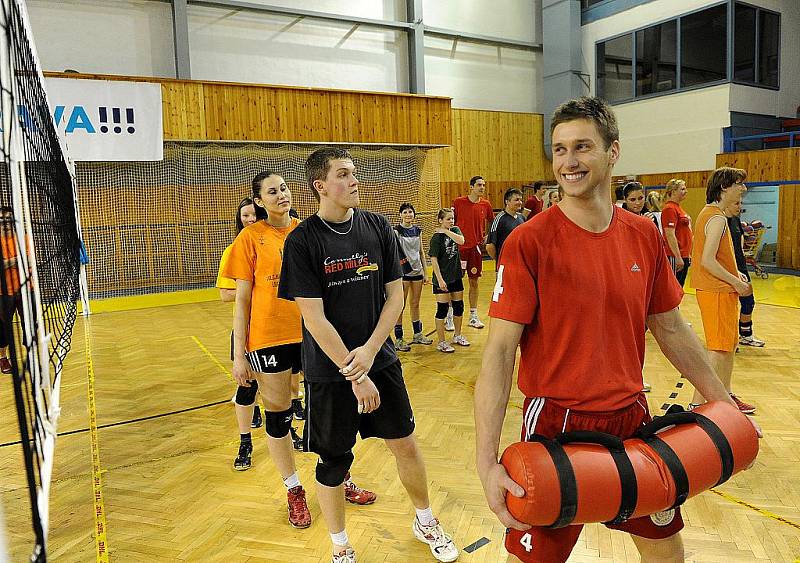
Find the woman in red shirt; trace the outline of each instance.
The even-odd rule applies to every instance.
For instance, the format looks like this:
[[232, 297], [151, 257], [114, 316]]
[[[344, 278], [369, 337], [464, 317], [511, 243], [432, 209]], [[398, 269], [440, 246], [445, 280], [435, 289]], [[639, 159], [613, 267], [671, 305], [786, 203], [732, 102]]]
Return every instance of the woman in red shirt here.
[[679, 283], [683, 287], [691, 263], [692, 241], [691, 219], [682, 208], [680, 204], [686, 198], [687, 192], [685, 181], [678, 179], [672, 179], [667, 183], [664, 193], [665, 203], [661, 215], [664, 237], [667, 243], [668, 256]]

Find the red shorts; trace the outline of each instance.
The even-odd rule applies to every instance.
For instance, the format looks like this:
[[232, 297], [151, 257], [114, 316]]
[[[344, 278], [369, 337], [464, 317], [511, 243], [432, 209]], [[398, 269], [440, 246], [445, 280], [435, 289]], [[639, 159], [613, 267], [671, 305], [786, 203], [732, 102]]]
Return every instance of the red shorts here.
[[[604, 432], [624, 439], [630, 437], [642, 426], [651, 420], [644, 395], [640, 394], [636, 401], [628, 407], [612, 412], [582, 412], [565, 409], [544, 398], [525, 398], [521, 440], [525, 441], [532, 433], [551, 438], [562, 432], [583, 430]], [[567, 561], [584, 525], [580, 524], [557, 529], [534, 527], [526, 531], [521, 531], [510, 529], [506, 531], [505, 546], [507, 551], [526, 563], [554, 563]], [[647, 539], [662, 539], [674, 535], [684, 527], [679, 507], [671, 510], [630, 520], [618, 525], [606, 524], [609, 528], [621, 530]]]
[[482, 253], [479, 246], [469, 247], [459, 247], [462, 269], [465, 270], [469, 278], [477, 278], [481, 277], [482, 269]]

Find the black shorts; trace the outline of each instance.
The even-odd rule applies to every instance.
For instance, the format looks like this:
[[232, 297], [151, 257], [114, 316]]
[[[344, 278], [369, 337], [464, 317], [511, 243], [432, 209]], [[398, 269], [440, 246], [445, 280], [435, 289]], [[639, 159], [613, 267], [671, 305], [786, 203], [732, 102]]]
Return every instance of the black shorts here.
[[452, 282], [446, 281], [447, 285], [447, 291], [442, 290], [439, 288], [437, 280], [432, 280], [433, 286], [433, 295], [443, 294], [447, 294], [457, 292], [464, 292], [463, 279], [460, 278]]
[[358, 404], [349, 381], [321, 382], [305, 382], [305, 395], [307, 415], [304, 431], [305, 449], [319, 455], [323, 460], [337, 458], [349, 452], [355, 446], [357, 433], [362, 439], [371, 438], [396, 439], [408, 437], [413, 433], [415, 426], [413, 413], [403, 378], [401, 364], [399, 360], [384, 368], [368, 375], [380, 393], [381, 405], [372, 413], [358, 414]]
[[289, 370], [294, 374], [301, 371], [301, 343], [288, 344], [265, 348], [246, 353], [246, 357], [250, 365], [251, 370], [256, 372], [270, 374], [280, 373]]
[[410, 282], [423, 281], [423, 275], [419, 274], [421, 275], [409, 275], [411, 276], [404, 275], [401, 279], [405, 282]]

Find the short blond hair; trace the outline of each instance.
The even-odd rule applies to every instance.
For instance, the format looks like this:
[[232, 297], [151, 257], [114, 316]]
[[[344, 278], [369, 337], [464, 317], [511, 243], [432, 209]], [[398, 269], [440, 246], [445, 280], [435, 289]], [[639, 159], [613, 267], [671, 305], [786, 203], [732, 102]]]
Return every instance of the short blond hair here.
[[685, 186], [686, 182], [681, 179], [677, 179], [673, 178], [668, 181], [665, 188], [664, 193], [665, 197], [670, 197], [674, 191], [680, 189], [681, 185]]

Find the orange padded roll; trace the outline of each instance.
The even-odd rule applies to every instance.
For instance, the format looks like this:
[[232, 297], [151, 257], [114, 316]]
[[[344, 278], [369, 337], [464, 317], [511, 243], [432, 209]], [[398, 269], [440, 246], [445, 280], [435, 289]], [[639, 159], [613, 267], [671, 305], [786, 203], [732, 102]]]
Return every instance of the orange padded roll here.
[[725, 481], [751, 464], [758, 454], [758, 439], [753, 425], [734, 405], [723, 402], [710, 402], [690, 412], [680, 412], [659, 417], [640, 429], [636, 436], [624, 441], [600, 432], [568, 432], [550, 439], [535, 436], [532, 441], [512, 444], [505, 451], [501, 460], [511, 478], [525, 489], [526, 493], [521, 499], [508, 494], [506, 500], [510, 512], [517, 520], [536, 526], [562, 527], [567, 525], [596, 522], [622, 522], [628, 519], [660, 512], [682, 504], [685, 500]]

